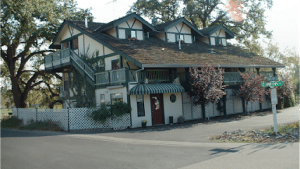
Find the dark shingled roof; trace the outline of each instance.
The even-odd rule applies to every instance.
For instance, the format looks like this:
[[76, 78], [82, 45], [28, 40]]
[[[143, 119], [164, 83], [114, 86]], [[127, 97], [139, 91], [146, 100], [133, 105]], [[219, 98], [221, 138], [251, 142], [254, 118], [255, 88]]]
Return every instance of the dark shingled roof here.
[[209, 35], [211, 31], [212, 31], [221, 25], [214, 25], [209, 27], [199, 30], [201, 31], [200, 32], [204, 35]]
[[[204, 65], [205, 62], [223, 67], [284, 67], [284, 65], [266, 58], [259, 56], [241, 49], [241, 48], [230, 45], [226, 47], [214, 47], [202, 42], [195, 42], [192, 44], [181, 44], [182, 51], [178, 49], [178, 43], [170, 43], [157, 38], [151, 37], [146, 39], [142, 41], [133, 41], [123, 40], [117, 39], [111, 36], [104, 33], [100, 33], [94, 29], [96, 27], [104, 23], [89, 23], [89, 28], [85, 28], [84, 21], [65, 21], [81, 30], [86, 32], [95, 38], [109, 45], [117, 51], [119, 51], [128, 56], [129, 56], [145, 66], [146, 65], [165, 65], [172, 66], [176, 67], [176, 65], [186, 65], [186, 67], [190, 67], [192, 65]], [[210, 52], [213, 47], [215, 52], [214, 54]]]

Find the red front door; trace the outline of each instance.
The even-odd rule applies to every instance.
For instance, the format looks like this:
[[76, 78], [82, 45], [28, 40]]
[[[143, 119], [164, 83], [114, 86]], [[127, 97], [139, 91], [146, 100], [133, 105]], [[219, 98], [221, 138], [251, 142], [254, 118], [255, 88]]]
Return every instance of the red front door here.
[[162, 98], [162, 94], [151, 94], [151, 103], [152, 119], [152, 125], [161, 124], [163, 124], [163, 107]]

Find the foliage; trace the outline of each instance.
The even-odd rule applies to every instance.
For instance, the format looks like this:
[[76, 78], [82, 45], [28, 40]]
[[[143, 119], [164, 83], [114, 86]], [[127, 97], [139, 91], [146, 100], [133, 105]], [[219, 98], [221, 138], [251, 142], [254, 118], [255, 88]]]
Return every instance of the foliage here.
[[293, 84], [296, 85], [299, 83], [299, 55], [295, 49], [286, 48], [283, 52], [280, 51], [278, 45], [279, 44], [275, 44], [269, 43], [267, 48], [265, 50], [265, 56], [268, 58], [281, 63], [286, 66], [285, 67], [285, 68], [280, 70], [278, 73], [279, 74], [283, 76], [288, 77]]
[[296, 87], [296, 86], [291, 83], [288, 77], [288, 75], [279, 75], [279, 80], [282, 81], [283, 81], [283, 86], [277, 87], [276, 86], [277, 90], [277, 96], [278, 100], [280, 100], [293, 94], [293, 92]]
[[101, 104], [101, 106], [96, 110], [91, 113], [90, 117], [95, 121], [103, 123], [109, 118], [111, 117], [111, 113], [109, 105], [105, 104]]
[[[45, 92], [49, 97], [48, 103], [58, 95], [57, 91], [53, 90], [55, 81], [54, 82], [54, 77], [61, 78], [58, 74], [46, 72], [42, 67], [44, 61], [43, 56], [52, 51], [48, 49], [50, 42], [60, 26], [63, 19], [76, 19], [83, 20], [83, 16], [86, 14], [90, 14], [89, 9], [85, 10], [76, 8], [76, 3], [72, 0], [4, 0], [1, 4], [1, 14], [2, 18], [1, 27], [1, 57], [4, 61], [1, 67], [1, 75], [4, 79], [6, 83], [11, 89], [15, 105], [20, 108], [26, 107], [26, 101], [31, 90], [48, 90], [48, 93]], [[50, 93], [53, 96], [49, 96]]]
[[103, 123], [108, 119], [111, 118], [111, 119], [123, 116], [124, 114], [128, 114], [131, 113], [131, 106], [126, 103], [121, 102], [117, 102], [113, 105], [105, 104], [101, 104], [101, 106], [97, 109], [91, 113], [89, 117], [90, 117], [94, 120], [98, 122]]
[[[81, 75], [77, 70], [73, 69], [71, 70], [73, 81], [70, 87], [74, 95], [74, 100], [76, 101], [77, 105], [77, 107], [83, 107], [87, 105], [91, 106], [95, 106], [95, 87], [88, 82], [87, 81], [84, 76]], [[68, 99], [70, 98], [66, 98], [64, 99]]]
[[[233, 32], [237, 41], [248, 48], [253, 47], [261, 35], [265, 36], [269, 38], [272, 34], [271, 31], [267, 31], [265, 27], [266, 23], [265, 9], [271, 9], [273, 2], [272, 0], [229, 0], [225, 1], [221, 0], [183, 0], [183, 5], [181, 0], [164, 0], [160, 1], [156, 0], [137, 0], [131, 8], [131, 10], [151, 19], [155, 17], [159, 19], [159, 22], [166, 22], [174, 19], [178, 17], [183, 16], [198, 28], [205, 28], [216, 24], [225, 25], [229, 30]], [[183, 8], [182, 14], [180, 14], [179, 7], [180, 4]]]
[[114, 103], [111, 107], [112, 111], [112, 115], [113, 119], [115, 117], [119, 117], [124, 115], [125, 114], [130, 114], [132, 109], [131, 110], [131, 106], [129, 104], [122, 102], [118, 102]]
[[18, 129], [25, 130], [35, 130], [52, 131], [62, 131], [62, 129], [56, 124], [52, 121], [51, 120], [39, 121], [35, 121], [31, 120], [30, 124], [29, 124], [25, 126], [22, 126]]
[[161, 0], [163, 1], [155, 0], [138, 0], [138, 1], [134, 3], [130, 10], [131, 11], [137, 12], [149, 18], [156, 18], [158, 21], [158, 23], [165, 22], [176, 19], [179, 13], [179, 7], [178, 0]]
[[[240, 75], [242, 79], [238, 93], [246, 102], [246, 107], [248, 107], [248, 102], [253, 102], [257, 101], [262, 102], [264, 101], [263, 96], [265, 95], [269, 95], [269, 92], [264, 89], [266, 88], [261, 87], [261, 83], [263, 80], [263, 76], [257, 74], [253, 72], [251, 72], [241, 73], [240, 71]], [[249, 113], [249, 110], [246, 111]]]
[[22, 120], [19, 120], [17, 117], [14, 116], [10, 117], [6, 118], [8, 117], [4, 118], [2, 118], [1, 123], [1, 127], [4, 128], [17, 128], [21, 126], [22, 122]]
[[[281, 135], [284, 134], [289, 134], [294, 130], [298, 130], [299, 132], [299, 122], [297, 122], [295, 123], [287, 124], [283, 126], [281, 125], [278, 126], [278, 131]], [[271, 126], [271, 128], [264, 130], [264, 133], [268, 133], [270, 134], [274, 133], [274, 126]]]
[[147, 123], [147, 120], [142, 120], [142, 123]]
[[205, 66], [201, 67], [201, 69], [195, 68], [190, 68], [190, 83], [191, 87], [189, 91], [190, 96], [191, 96], [194, 103], [194, 104], [198, 105], [200, 104], [204, 104], [208, 102], [215, 102], [217, 103], [225, 94], [226, 96], [226, 92], [224, 92], [226, 85], [223, 85], [224, 75], [223, 77], [224, 71], [224, 69], [218, 67], [216, 70], [213, 65], [208, 65], [206, 62]]

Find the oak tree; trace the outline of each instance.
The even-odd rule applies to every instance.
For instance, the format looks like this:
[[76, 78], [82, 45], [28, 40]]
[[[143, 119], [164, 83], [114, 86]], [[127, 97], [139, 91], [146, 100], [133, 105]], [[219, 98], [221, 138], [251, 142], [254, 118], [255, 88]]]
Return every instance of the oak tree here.
[[15, 106], [21, 108], [26, 107], [26, 101], [31, 90], [37, 90], [42, 86], [47, 87], [50, 93], [54, 96], [59, 95], [53, 90], [54, 86], [46, 81], [50, 82], [54, 77], [61, 77], [57, 74], [51, 75], [43, 69], [43, 65], [44, 61], [43, 56], [50, 52], [54, 52], [54, 50], [49, 50], [48, 47], [59, 27], [64, 19], [76, 19], [83, 20], [83, 16], [86, 14], [90, 14], [90, 9], [85, 10], [76, 8], [76, 3], [72, 0], [3, 0], [1, 4], [1, 14], [2, 18], [1, 27], [1, 57], [4, 61], [0, 68], [4, 67], [8, 69], [1, 72], [2, 77], [6, 77], [7, 81], [11, 87], [13, 97]]

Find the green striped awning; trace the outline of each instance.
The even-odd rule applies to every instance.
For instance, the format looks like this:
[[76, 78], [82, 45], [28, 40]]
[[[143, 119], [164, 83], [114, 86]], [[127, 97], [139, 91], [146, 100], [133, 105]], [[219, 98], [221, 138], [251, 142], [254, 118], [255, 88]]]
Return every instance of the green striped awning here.
[[185, 91], [183, 87], [182, 86], [178, 84], [168, 83], [162, 83], [160, 84], [140, 84], [133, 87], [130, 91], [130, 95], [148, 94], [168, 93], [174, 93], [183, 92]]

